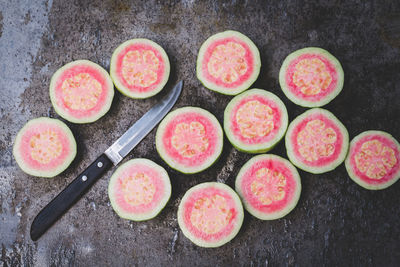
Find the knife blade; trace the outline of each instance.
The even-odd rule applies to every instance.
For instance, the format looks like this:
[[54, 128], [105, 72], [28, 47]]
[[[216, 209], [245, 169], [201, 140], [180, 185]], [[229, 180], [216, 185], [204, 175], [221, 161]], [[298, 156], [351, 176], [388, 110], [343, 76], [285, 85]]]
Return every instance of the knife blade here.
[[36, 241], [64, 214], [84, 195], [87, 191], [107, 170], [116, 165], [153, 129], [175, 104], [182, 90], [183, 81], [180, 81], [163, 99], [154, 106], [136, 122], [116, 141], [61, 192], [38, 213], [31, 225], [30, 234], [32, 240]]

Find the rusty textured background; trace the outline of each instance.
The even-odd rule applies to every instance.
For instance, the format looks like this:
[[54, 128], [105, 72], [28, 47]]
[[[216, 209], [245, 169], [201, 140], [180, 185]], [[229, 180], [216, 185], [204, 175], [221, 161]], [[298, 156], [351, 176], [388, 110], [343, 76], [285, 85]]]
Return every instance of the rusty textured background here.
[[[400, 140], [400, 53], [400, 1], [392, 1], [282, 1], [124, 1], [0, 0], [0, 263], [4, 266], [94, 266], [98, 265], [121, 266], [163, 265], [194, 266], [277, 266], [394, 266], [400, 263], [400, 245], [399, 206], [400, 182], [385, 190], [377, 192], [364, 190], [349, 179], [343, 164], [334, 171], [319, 176], [301, 172], [303, 191], [297, 207], [285, 218], [274, 221], [260, 221], [246, 213], [242, 229], [233, 241], [220, 248], [208, 249], [198, 248], [182, 235], [176, 220], [177, 206], [185, 191], [192, 186], [205, 181], [220, 181], [232, 186], [241, 165], [252, 156], [236, 151], [226, 140], [222, 156], [213, 167], [197, 175], [183, 175], [167, 167], [156, 152], [154, 144], [155, 130], [126, 158], [147, 157], [167, 168], [173, 184], [173, 194], [165, 209], [153, 220], [138, 223], [120, 219], [112, 210], [106, 192], [111, 171], [49, 231], [37, 243], [29, 239], [29, 227], [34, 216], [86, 166], [163, 95], [144, 100], [132, 100], [117, 93], [111, 108], [107, 115], [95, 123], [83, 125], [68, 123], [78, 142], [78, 155], [67, 171], [53, 179], [34, 178], [23, 173], [16, 164], [11, 152], [14, 138], [19, 129], [30, 119], [42, 116], [58, 117], [51, 106], [48, 89], [51, 76], [62, 65], [75, 59], [89, 59], [108, 69], [112, 51], [124, 40], [139, 37], [152, 39], [164, 47], [173, 66], [167, 89], [181, 79], [185, 81], [184, 89], [176, 107], [191, 105], [209, 109], [222, 123], [224, 107], [231, 98], [205, 89], [195, 77], [195, 63], [198, 50], [203, 41], [212, 34], [229, 29], [238, 30], [250, 37], [259, 48], [263, 65], [258, 79], [252, 87], [264, 88], [278, 95], [287, 106], [290, 119], [307, 110], [290, 102], [279, 89], [278, 74], [281, 63], [288, 53], [305, 46], [319, 46], [328, 50], [340, 60], [346, 73], [343, 92], [325, 108], [333, 112], [347, 127], [351, 138], [364, 130], [375, 129], [387, 131]], [[282, 141], [271, 153], [287, 156]]]

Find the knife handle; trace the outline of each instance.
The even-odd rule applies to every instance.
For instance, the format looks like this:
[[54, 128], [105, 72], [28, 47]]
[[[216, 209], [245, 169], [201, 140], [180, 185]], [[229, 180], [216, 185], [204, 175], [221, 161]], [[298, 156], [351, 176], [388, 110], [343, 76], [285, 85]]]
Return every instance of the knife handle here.
[[76, 203], [97, 180], [112, 166], [111, 160], [104, 154], [102, 154], [60, 193], [45, 207], [43, 208], [35, 218], [31, 226], [30, 232], [31, 238], [34, 241], [38, 240], [52, 225]]

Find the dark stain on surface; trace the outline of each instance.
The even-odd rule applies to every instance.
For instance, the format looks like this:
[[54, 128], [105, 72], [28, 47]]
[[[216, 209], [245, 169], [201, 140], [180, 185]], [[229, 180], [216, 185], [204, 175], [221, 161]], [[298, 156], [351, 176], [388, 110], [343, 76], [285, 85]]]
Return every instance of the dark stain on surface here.
[[170, 23], [172, 24], [162, 23], [154, 23], [149, 25], [150, 29], [150, 30], [156, 33], [166, 34], [167, 33], [176, 33], [176, 24]]
[[0, 38], [2, 36], [3, 30], [3, 15], [1, 11], [0, 12]]
[[24, 25], [27, 25], [31, 20], [31, 13], [29, 9], [28, 11], [25, 15], [24, 20]]
[[381, 35], [384, 40], [391, 45], [396, 47], [400, 47], [400, 13], [395, 13], [397, 14], [388, 14], [383, 16], [378, 19], [378, 21], [380, 28]]
[[113, 8], [114, 11], [118, 13], [125, 12], [126, 12], [130, 11], [131, 7], [130, 8], [129, 2], [119, 1], [114, 1]]
[[76, 249], [74, 246], [74, 244], [66, 240], [59, 243], [55, 246], [52, 249], [50, 259], [50, 266], [74, 266], [75, 261]]

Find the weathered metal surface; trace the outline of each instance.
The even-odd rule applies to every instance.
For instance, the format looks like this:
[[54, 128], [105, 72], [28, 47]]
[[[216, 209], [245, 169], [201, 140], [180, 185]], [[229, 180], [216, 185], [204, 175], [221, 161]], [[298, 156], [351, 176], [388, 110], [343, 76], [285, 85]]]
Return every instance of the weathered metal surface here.
[[[327, 106], [347, 127], [351, 138], [364, 130], [375, 129], [387, 131], [400, 140], [400, 82], [399, 78], [400, 60], [400, 3], [396, 1], [313, 1], [307, 3], [300, 1], [159, 1], [57, 1], [34, 0], [4, 1], [0, 3], [0, 262], [5, 266], [86, 266], [113, 265], [118, 266], [149, 265], [272, 266], [280, 265], [295, 266], [327, 265], [346, 266], [396, 266], [400, 261], [399, 182], [386, 190], [375, 192], [364, 190], [349, 179], [343, 165], [326, 174], [314, 175], [300, 171], [304, 188], [298, 206], [285, 218], [274, 221], [260, 221], [246, 213], [243, 228], [233, 241], [219, 248], [205, 249], [193, 245], [179, 230], [176, 213], [179, 202], [186, 190], [197, 183], [217, 180], [232, 186], [240, 166], [252, 156], [236, 151], [226, 139], [222, 157], [209, 169], [197, 175], [183, 175], [169, 168], [157, 154], [154, 143], [155, 129], [126, 158], [147, 157], [167, 168], [174, 188], [171, 199], [159, 216], [147, 222], [132, 222], [121, 219], [113, 212], [106, 193], [110, 172], [92, 188], [90, 192], [37, 242], [29, 240], [29, 227], [34, 216], [82, 170], [114, 141], [164, 94], [145, 100], [133, 100], [116, 93], [110, 112], [96, 123], [82, 125], [68, 123], [78, 142], [78, 155], [67, 171], [52, 180], [27, 176], [17, 166], [11, 152], [14, 137], [20, 128], [30, 119], [40, 116], [58, 117], [51, 106], [48, 89], [51, 76], [62, 65], [75, 59], [89, 59], [108, 69], [112, 51], [124, 40], [139, 37], [152, 39], [164, 47], [171, 61], [171, 75], [167, 88], [182, 79], [186, 82], [176, 107], [191, 105], [202, 107], [212, 112], [222, 124], [224, 107], [231, 98], [206, 90], [196, 78], [195, 65], [198, 48], [209, 35], [228, 29], [238, 30], [250, 37], [259, 48], [263, 64], [260, 76], [253, 87], [264, 88], [278, 95], [287, 106], [290, 120], [306, 110], [289, 102], [279, 88], [278, 74], [281, 63], [288, 53], [306, 46], [317, 46], [327, 49], [341, 61], [345, 74], [345, 85], [340, 95]], [[271, 153], [286, 156], [283, 141]]]

